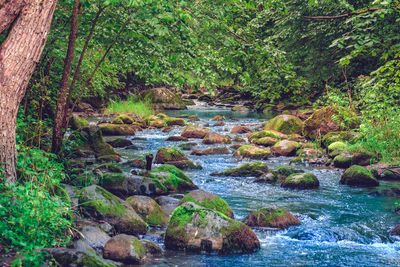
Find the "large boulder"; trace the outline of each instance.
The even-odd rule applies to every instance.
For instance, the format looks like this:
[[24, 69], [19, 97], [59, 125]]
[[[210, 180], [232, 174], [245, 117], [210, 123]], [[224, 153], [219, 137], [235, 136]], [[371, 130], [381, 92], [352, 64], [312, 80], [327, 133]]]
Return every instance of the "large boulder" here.
[[168, 216], [163, 212], [160, 206], [156, 201], [151, 198], [147, 196], [132, 196], [128, 198], [127, 197], [126, 201], [144, 220], [144, 221], [150, 225], [166, 225], [168, 220]]
[[273, 139], [280, 140], [283, 136], [283, 138], [286, 137], [286, 136], [276, 131], [272, 130], [263, 130], [261, 131], [255, 132], [248, 135], [248, 139], [250, 142], [254, 142], [256, 140], [266, 137], [275, 138]]
[[124, 234], [120, 234], [113, 237], [106, 243], [103, 254], [104, 258], [128, 264], [140, 264], [145, 262], [146, 256], [146, 249], [137, 237]]
[[165, 87], [160, 87], [158, 88], [154, 88], [143, 91], [140, 95], [145, 99], [150, 101], [154, 104], [160, 109], [175, 110], [186, 109], [186, 106], [182, 99], [176, 94], [169, 89]]
[[326, 148], [331, 144], [338, 141], [343, 142], [347, 142], [353, 139], [356, 135], [357, 134], [353, 132], [343, 131], [338, 131], [336, 132], [330, 132], [324, 135], [322, 139], [322, 143]]
[[254, 144], [268, 147], [273, 146], [277, 143], [278, 143], [278, 139], [276, 139], [272, 137], [263, 137], [258, 139], [252, 140], [252, 144], [253, 142]]
[[374, 187], [379, 185], [378, 181], [368, 170], [361, 166], [357, 165], [353, 165], [344, 172], [341, 177], [340, 182], [341, 184], [350, 185], [348, 186], [368, 187]]
[[116, 265], [112, 262], [103, 259], [92, 251], [81, 251], [83, 250], [65, 248], [59, 247], [61, 248], [49, 248], [43, 249], [50, 254], [52, 258], [56, 261], [59, 266], [80, 266], [107, 267], [115, 267]]
[[300, 220], [294, 215], [288, 211], [284, 209], [278, 208], [264, 208], [251, 212], [244, 220], [245, 224], [251, 227], [269, 227], [274, 228], [285, 229], [291, 226], [300, 224]]
[[70, 125], [72, 130], [77, 130], [87, 126], [89, 126], [89, 122], [85, 119], [80, 117], [80, 116], [76, 114], [72, 114], [71, 118], [70, 119]]
[[138, 128], [139, 127], [134, 125], [120, 124], [102, 123], [97, 126], [101, 129], [101, 130], [104, 136], [133, 136]]
[[207, 148], [201, 151], [196, 149], [192, 151], [191, 155], [203, 156], [204, 155], [216, 155], [229, 154], [231, 153], [229, 149], [226, 147], [209, 147], [211, 148]]
[[319, 181], [315, 175], [310, 173], [297, 173], [289, 175], [283, 182], [282, 181], [281, 187], [293, 189], [315, 189], [319, 187]]
[[231, 218], [233, 218], [233, 212], [226, 201], [217, 195], [212, 193], [201, 190], [195, 190], [188, 193], [186, 194], [179, 204], [181, 205], [184, 203], [188, 202], [192, 202], [203, 207], [220, 212], [227, 216]]
[[218, 212], [200, 206], [192, 202], [186, 202], [175, 209], [168, 223], [165, 235], [164, 242], [167, 249], [197, 252], [216, 252], [224, 254], [233, 253], [251, 253], [257, 251], [260, 247], [260, 243], [257, 237], [251, 229], [243, 223], [234, 220]]
[[83, 237], [82, 238], [85, 243], [92, 248], [98, 253], [101, 254], [103, 251], [105, 245], [110, 238], [110, 236], [103, 231], [100, 227], [88, 225], [85, 225], [80, 231]]
[[257, 179], [256, 178], [255, 182], [264, 183], [274, 183], [278, 182], [282, 183], [287, 177], [293, 174], [303, 173], [303, 171], [290, 168], [286, 166], [281, 166], [268, 173], [264, 174]]
[[215, 172], [210, 175], [217, 176], [231, 176], [240, 177], [253, 176], [258, 177], [264, 174], [268, 173], [268, 166], [265, 164], [261, 162], [249, 162], [251, 163], [246, 163], [237, 167], [236, 167], [219, 172]]
[[188, 160], [184, 153], [177, 149], [173, 148], [160, 148], [157, 153], [156, 155], [155, 162], [157, 164], [162, 164], [170, 162], [174, 162], [179, 161]]
[[286, 134], [301, 134], [303, 129], [303, 123], [298, 117], [291, 115], [279, 115], [269, 121], [265, 126], [265, 130], [273, 130]]
[[188, 138], [192, 138], [203, 139], [210, 131], [210, 129], [199, 126], [189, 125], [190, 126], [186, 126], [184, 130], [182, 131], [181, 136]]
[[231, 143], [231, 139], [229, 136], [225, 135], [221, 135], [214, 132], [209, 132], [203, 139], [202, 143], [205, 144], [229, 144]]
[[[303, 132], [304, 136], [309, 137], [307, 138], [314, 139], [319, 138], [325, 135], [330, 132], [337, 132], [342, 130], [340, 123], [340, 119], [337, 115], [339, 114], [339, 108], [335, 107], [325, 107], [315, 111], [308, 119], [304, 121], [304, 127]], [[350, 111], [345, 111], [350, 116], [356, 117], [354, 113]], [[350, 128], [355, 128], [357, 123], [350, 123]]]
[[240, 126], [242, 125], [238, 126], [234, 126], [231, 130], [230, 132], [234, 134], [240, 134], [251, 133], [252, 131], [248, 127], [244, 126]]
[[247, 158], [254, 159], [266, 159], [271, 156], [271, 152], [270, 149], [266, 148], [256, 147], [258, 146], [247, 145], [243, 145], [235, 151], [234, 155], [237, 157]]
[[106, 221], [112, 225], [113, 225], [117, 232], [132, 234], [144, 234], [147, 230], [147, 225], [126, 202], [101, 187], [96, 185], [92, 185], [84, 188], [77, 193], [80, 207], [92, 216], [99, 219]]
[[87, 149], [92, 150], [97, 158], [99, 159], [108, 157], [112, 161], [119, 161], [120, 159], [119, 155], [114, 151], [113, 147], [105, 142], [103, 138], [102, 131], [96, 127], [94, 126], [90, 126], [92, 127], [86, 127], [83, 129], [83, 133], [87, 139], [87, 143], [81, 146]]
[[179, 204], [180, 200], [179, 199], [168, 196], [159, 196], [155, 198], [155, 200], [161, 207], [161, 208], [165, 214], [169, 215], [168, 216], [172, 214], [172, 213]]
[[328, 147], [328, 155], [332, 158], [333, 158], [342, 153], [347, 151], [348, 147], [348, 145], [347, 144], [340, 141], [336, 141], [338, 142], [331, 143]]
[[115, 124], [133, 124], [135, 123], [135, 119], [132, 117], [125, 114], [121, 114], [119, 115], [115, 118], [114, 119], [112, 123]]
[[153, 180], [156, 184], [156, 191], [160, 194], [165, 194], [169, 192], [178, 192], [182, 193], [190, 190], [197, 189], [197, 187], [186, 174], [176, 167], [172, 165], [161, 165], [151, 171], [149, 178]]
[[122, 138], [118, 138], [116, 139], [111, 141], [107, 141], [107, 143], [111, 145], [112, 147], [117, 148], [125, 147], [133, 145], [133, 144], [130, 140]]
[[301, 147], [301, 144], [297, 142], [293, 141], [285, 140], [283, 140], [276, 143], [276, 144], [271, 147], [271, 152], [276, 155], [281, 156], [293, 156], [295, 155], [297, 150]]

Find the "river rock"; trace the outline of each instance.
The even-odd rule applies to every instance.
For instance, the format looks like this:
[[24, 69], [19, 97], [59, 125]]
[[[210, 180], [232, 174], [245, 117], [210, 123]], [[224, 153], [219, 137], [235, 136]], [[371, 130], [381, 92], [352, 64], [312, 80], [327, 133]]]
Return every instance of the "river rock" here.
[[237, 167], [225, 170], [221, 172], [215, 172], [210, 175], [217, 176], [234, 176], [238, 177], [253, 176], [258, 177], [264, 174], [268, 173], [268, 166], [265, 164], [261, 162], [249, 162], [251, 163], [246, 163]]
[[215, 194], [201, 190], [195, 190], [188, 193], [186, 194], [179, 204], [180, 205], [187, 202], [192, 202], [203, 207], [220, 212], [227, 216], [231, 218], [233, 218], [234, 215], [232, 210], [224, 199]]
[[353, 165], [344, 172], [341, 177], [340, 182], [342, 184], [344, 184], [352, 186], [367, 187], [371, 187], [378, 186], [379, 184], [378, 180], [367, 170], [363, 167], [358, 165]]
[[240, 134], [251, 133], [252, 131], [248, 127], [244, 126], [235, 126], [231, 129], [230, 133], [236, 134]]
[[270, 130], [263, 130], [261, 131], [255, 132], [248, 135], [248, 140], [251, 142], [253, 142], [258, 139], [266, 137], [270, 137], [276, 139], [276, 140], [285, 139], [287, 136], [276, 131]]
[[225, 117], [220, 115], [215, 116], [212, 120], [215, 121], [221, 121], [225, 120]]
[[251, 212], [244, 220], [245, 224], [251, 227], [269, 227], [274, 228], [285, 229], [291, 226], [298, 225], [300, 224], [300, 220], [294, 215], [288, 211], [284, 209], [278, 208], [264, 208]]
[[398, 187], [391, 187], [393, 188], [379, 190], [374, 192], [369, 195], [371, 195], [379, 197], [396, 197], [396, 198], [400, 197], [400, 188]]
[[160, 148], [157, 153], [155, 159], [155, 163], [158, 164], [162, 164], [167, 163], [172, 161], [176, 162], [177, 161], [181, 161], [188, 160], [188, 159], [184, 154], [184, 153], [176, 149], [172, 148]]
[[149, 197], [145, 196], [132, 196], [128, 198], [127, 197], [126, 201], [144, 220], [144, 221], [150, 225], [166, 225], [168, 220], [168, 216], [163, 212], [160, 206], [156, 201]]
[[157, 106], [158, 109], [175, 110], [187, 109], [186, 108], [186, 106], [182, 99], [176, 94], [169, 89], [165, 87], [157, 87], [159, 88], [154, 88], [143, 91], [140, 95], [143, 99], [147, 99]]
[[271, 148], [271, 152], [276, 155], [281, 156], [291, 156], [295, 155], [297, 150], [301, 147], [301, 144], [297, 142], [293, 141], [285, 140], [283, 140], [278, 142], [273, 146]]
[[211, 133], [207, 133], [202, 142], [204, 144], [229, 144], [231, 143], [231, 139], [229, 136], [225, 135], [221, 135], [214, 132], [209, 132]]
[[391, 235], [393, 235], [400, 236], [400, 224], [398, 225], [391, 231]]
[[191, 155], [203, 156], [204, 155], [214, 155], [229, 154], [231, 153], [227, 147], [214, 147], [210, 148], [207, 148], [201, 151], [196, 149], [192, 151]]
[[132, 208], [119, 198], [98, 185], [91, 185], [91, 186], [83, 188], [78, 194], [79, 203], [80, 207], [92, 216], [99, 219], [106, 221], [112, 225], [118, 232], [130, 234], [144, 234], [147, 230], [147, 225], [136, 213]]
[[190, 126], [186, 126], [186, 127], [181, 134], [181, 136], [188, 138], [192, 138], [203, 139], [210, 131], [210, 129], [199, 126], [195, 126], [189, 125]]
[[93, 252], [88, 252], [80, 250], [75, 249], [63, 248], [45, 248], [44, 250], [48, 252], [55, 261], [61, 266], [104, 266], [111, 267], [116, 266], [110, 261], [105, 260], [100, 257]]
[[347, 144], [339, 141], [333, 143], [328, 146], [328, 153], [329, 157], [333, 158], [342, 153], [347, 152], [348, 146]]
[[271, 152], [270, 149], [266, 148], [256, 147], [258, 146], [247, 145], [243, 145], [235, 151], [234, 156], [238, 157], [254, 159], [266, 159], [271, 156]]
[[80, 231], [83, 236], [82, 238], [85, 243], [86, 243], [98, 253], [101, 254], [103, 251], [105, 245], [110, 238], [110, 236], [106, 234], [103, 230], [98, 227], [94, 226], [86, 225]]
[[98, 126], [101, 130], [104, 136], [133, 136], [138, 128], [139, 127], [134, 125], [120, 124], [103, 123], [98, 125]]
[[179, 118], [167, 117], [166, 119], [165, 117], [165, 122], [167, 126], [185, 126], [186, 123], [185, 122], [183, 118]]
[[324, 135], [322, 139], [322, 142], [323, 146], [327, 148], [332, 143], [340, 141], [341, 142], [347, 142], [353, 139], [356, 135], [356, 133], [345, 131], [338, 131], [336, 132], [330, 132]]
[[214, 127], [221, 126], [225, 126], [225, 123], [221, 121], [217, 122], [213, 125]]
[[278, 182], [282, 183], [287, 177], [293, 174], [303, 173], [305, 171], [293, 169], [284, 165], [273, 170], [269, 173], [264, 174], [254, 181], [254, 182], [265, 183], [274, 183]]
[[156, 182], [157, 192], [160, 194], [164, 194], [170, 192], [178, 192], [183, 193], [187, 191], [197, 189], [197, 187], [186, 174], [176, 167], [172, 165], [162, 165], [152, 170], [149, 177], [151, 179]]
[[168, 141], [176, 141], [174, 142], [183, 141], [187, 141], [188, 139], [188, 138], [181, 136], [170, 136], [165, 140]]
[[283, 182], [282, 181], [281, 187], [293, 189], [315, 189], [319, 187], [319, 181], [315, 175], [310, 173], [297, 173], [289, 175]]
[[192, 142], [188, 142], [190, 143], [185, 143], [179, 144], [179, 148], [181, 148], [183, 150], [191, 150], [198, 145], [196, 144], [198, 143]]
[[269, 121], [265, 126], [265, 130], [273, 130], [286, 134], [301, 134], [303, 129], [303, 123], [298, 117], [291, 115], [279, 115]]
[[277, 143], [278, 143], [278, 139], [276, 139], [272, 137], [261, 137], [263, 138], [256, 139], [251, 142], [257, 145], [266, 146], [266, 147], [273, 146]]
[[170, 215], [171, 215], [174, 209], [178, 206], [180, 201], [176, 198], [168, 196], [158, 196], [160, 197], [156, 197], [155, 200], [161, 207], [161, 208], [165, 214]]
[[236, 253], [251, 253], [257, 251], [260, 247], [260, 243], [257, 237], [249, 227], [242, 223], [225, 216], [221, 213], [205, 208], [191, 202], [186, 202], [175, 209], [171, 217], [167, 226], [164, 242], [167, 249], [176, 250], [181, 250], [197, 252], [216, 252], [225, 254]]
[[112, 147], [117, 148], [126, 147], [132, 145], [133, 145], [131, 141], [127, 139], [119, 138], [116, 139], [111, 141], [107, 141], [107, 143], [111, 145]]
[[80, 117], [80, 116], [76, 114], [72, 114], [71, 118], [70, 119], [70, 125], [72, 130], [77, 130], [87, 126], [89, 126], [89, 122], [85, 119]]
[[149, 240], [143, 239], [142, 238], [141, 242], [145, 248], [146, 250], [146, 254], [150, 256], [152, 256], [161, 255], [163, 252], [160, 246]]
[[114, 119], [112, 123], [115, 124], [133, 124], [135, 123], [135, 119], [132, 117], [125, 114], [121, 114], [114, 118]]
[[144, 246], [137, 237], [124, 234], [120, 234], [111, 238], [106, 244], [104, 248], [104, 258], [113, 260], [121, 262], [128, 264], [140, 264], [145, 262], [146, 256], [146, 250]]
[[337, 156], [333, 159], [333, 165], [338, 168], [349, 168], [352, 164], [352, 156], [348, 154], [341, 154]]

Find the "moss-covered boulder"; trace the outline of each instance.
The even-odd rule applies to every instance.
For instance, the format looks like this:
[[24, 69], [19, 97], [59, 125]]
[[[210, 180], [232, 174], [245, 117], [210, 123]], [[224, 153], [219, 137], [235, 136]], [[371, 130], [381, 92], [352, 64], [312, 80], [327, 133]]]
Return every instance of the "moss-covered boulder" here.
[[212, 193], [201, 190], [195, 190], [188, 193], [186, 194], [179, 204], [180, 205], [187, 202], [192, 202], [203, 207], [220, 212], [227, 216], [231, 218], [233, 218], [233, 212], [226, 201], [217, 195]]
[[219, 172], [215, 172], [210, 175], [217, 176], [229, 176], [242, 177], [251, 176], [258, 177], [264, 174], [268, 173], [268, 166], [265, 164], [261, 162], [249, 162], [251, 163], [246, 163], [237, 167], [236, 167]]
[[172, 213], [179, 204], [180, 200], [176, 198], [174, 198], [170, 196], [159, 196], [155, 198], [155, 200], [161, 207], [161, 208], [165, 214], [169, 215], [168, 216], [172, 214]]
[[374, 155], [372, 152], [368, 151], [364, 150], [366, 151], [361, 151], [353, 153], [352, 156], [352, 162], [354, 165], [367, 166], [371, 164], [372, 164]]
[[185, 126], [185, 122], [183, 118], [178, 118], [168, 117], [164, 119], [167, 126]]
[[138, 238], [134, 236], [124, 234], [120, 234], [113, 237], [106, 243], [103, 254], [104, 258], [120, 262], [127, 264], [140, 264], [145, 262], [146, 256], [146, 250], [144, 246]]
[[180, 96], [179, 96], [166, 87], [161, 87], [157, 88], [154, 88], [146, 90], [140, 93], [141, 97], [151, 102], [160, 109], [175, 110], [186, 109], [186, 105]]
[[181, 135], [187, 138], [192, 138], [203, 139], [210, 131], [210, 129], [199, 126], [189, 125], [190, 126], [186, 126], [184, 130], [182, 131]]
[[265, 126], [265, 130], [273, 130], [286, 134], [301, 134], [303, 129], [303, 123], [298, 117], [291, 115], [279, 115], [269, 121]]
[[127, 139], [122, 138], [118, 138], [116, 139], [111, 141], [107, 141], [107, 143], [111, 145], [112, 147], [117, 148], [127, 147], [128, 146], [133, 145], [131, 141]]
[[266, 137], [270, 137], [280, 141], [281, 137], [280, 133], [272, 130], [262, 130], [264, 131], [255, 132], [248, 135], [248, 139], [250, 142], [254, 142], [255, 140], [260, 139]]
[[220, 115], [215, 116], [212, 120], [215, 121], [221, 121], [225, 120], [225, 117]]
[[78, 115], [73, 113], [70, 119], [70, 125], [72, 130], [77, 130], [85, 127], [89, 125], [89, 123], [86, 119], [82, 118]]
[[80, 206], [85, 212], [98, 219], [104, 220], [113, 225], [117, 232], [129, 234], [144, 234], [147, 230], [147, 225], [133, 209], [122, 200], [108, 191], [101, 187], [93, 184], [92, 186], [86, 187], [80, 190], [77, 194]]
[[174, 161], [175, 162], [177, 161], [188, 160], [184, 153], [177, 149], [173, 148], [160, 148], [156, 154], [155, 163], [160, 164], [162, 164]]
[[287, 177], [293, 174], [303, 173], [303, 171], [301, 170], [293, 169], [287, 166], [281, 166], [268, 173], [263, 175], [256, 179], [255, 182], [266, 183], [274, 183], [278, 182], [282, 183]]
[[271, 137], [261, 137], [263, 138], [256, 139], [251, 142], [255, 144], [267, 147], [274, 146], [278, 141], [278, 139]]
[[231, 130], [230, 132], [234, 134], [240, 134], [251, 133], [252, 131], [248, 127], [244, 126], [240, 126], [242, 125], [238, 126], [234, 126]]
[[83, 131], [86, 135], [87, 143], [83, 146], [87, 147], [93, 151], [97, 159], [98, 158], [104, 157], [108, 157], [114, 161], [119, 161], [119, 155], [114, 151], [113, 147], [105, 142], [103, 138], [102, 131], [96, 127], [87, 127], [83, 129]]
[[176, 167], [172, 165], [162, 165], [152, 170], [149, 177], [151, 179], [155, 182], [159, 194], [165, 194], [169, 192], [185, 192], [190, 190], [197, 189], [197, 187], [187, 175], [182, 171]]
[[328, 146], [328, 153], [329, 157], [333, 158], [342, 153], [347, 151], [348, 147], [349, 146], [345, 143], [338, 141], [333, 143]]
[[290, 175], [282, 182], [281, 187], [293, 189], [315, 189], [319, 187], [319, 181], [315, 175], [310, 173], [299, 173], [297, 174], [292, 174]]
[[182, 143], [178, 145], [180, 149], [181, 149], [186, 151], [191, 150], [197, 146], [197, 143], [193, 142], [190, 142], [186, 143]]
[[237, 157], [247, 158], [254, 159], [266, 159], [271, 156], [271, 152], [270, 149], [266, 148], [263, 148], [251, 145], [243, 145], [235, 151], [234, 155]]
[[[342, 120], [337, 116], [339, 113], [339, 107], [325, 107], [315, 111], [308, 119], [304, 121], [303, 135], [309, 138], [309, 139], [313, 139], [320, 138], [330, 132], [337, 132], [342, 130], [340, 125]], [[352, 112], [344, 109], [341, 111], [345, 111], [349, 117], [354, 117], [357, 115]], [[358, 125], [354, 122], [355, 123], [350, 123], [349, 127], [354, 128]]]
[[278, 208], [264, 208], [251, 212], [244, 220], [245, 224], [251, 227], [267, 227], [274, 228], [285, 229], [291, 226], [298, 225], [300, 224], [300, 220], [294, 215], [288, 211], [284, 209]]
[[322, 143], [326, 148], [331, 144], [335, 142], [347, 142], [353, 139], [356, 135], [357, 134], [352, 132], [346, 131], [338, 131], [334, 132], [330, 132], [324, 135], [322, 139]]
[[337, 156], [333, 159], [333, 165], [338, 168], [349, 168], [352, 164], [352, 156], [347, 154], [341, 154]]
[[129, 116], [125, 114], [122, 114], [120, 115], [115, 118], [114, 119], [112, 123], [115, 124], [133, 124], [135, 123], [135, 119], [134, 118]]
[[147, 224], [156, 226], [165, 225], [168, 221], [168, 217], [162, 210], [160, 206], [156, 201], [149, 197], [145, 196], [132, 196], [128, 198], [127, 197], [126, 201], [143, 219]]
[[122, 173], [122, 171], [120, 167], [120, 165], [113, 163], [106, 163], [96, 166], [95, 170], [97, 170], [101, 172], [102, 173], [110, 172], [115, 173]]
[[167, 249], [185, 251], [190, 251], [199, 253], [206, 252], [216, 252], [221, 254], [242, 253], [252, 253], [256, 251], [260, 248], [260, 243], [257, 237], [249, 227], [242, 223], [232, 219], [219, 212], [204, 208], [192, 202], [186, 202], [175, 209], [168, 223], [164, 240], [164, 243]]
[[229, 136], [225, 135], [221, 135], [214, 132], [209, 132], [203, 139], [202, 143], [205, 144], [229, 144], [231, 143], [231, 139]]
[[344, 172], [341, 177], [340, 182], [341, 184], [350, 185], [348, 186], [368, 187], [374, 187], [379, 185], [378, 181], [368, 170], [361, 166], [357, 165], [353, 165]]
[[229, 154], [231, 153], [229, 149], [226, 147], [209, 147], [211, 148], [207, 148], [201, 151], [196, 149], [192, 151], [191, 155], [203, 156], [204, 155], [216, 155]]
[[98, 126], [101, 130], [104, 136], [131, 136], [135, 134], [137, 127], [131, 125], [121, 124], [101, 123], [103, 124], [99, 124]]
[[116, 267], [115, 264], [102, 258], [95, 253], [91, 251], [86, 251], [75, 249], [64, 248], [60, 247], [61, 248], [45, 248], [44, 250], [50, 254], [52, 258], [56, 261], [59, 266], [76, 266], [105, 267]]
[[188, 139], [188, 138], [181, 136], [170, 136], [165, 140], [167, 141], [178, 142], [183, 141], [187, 141]]
[[285, 140], [283, 140], [278, 142], [273, 146], [271, 148], [271, 152], [276, 155], [279, 156], [294, 156], [299, 148], [301, 148], [301, 144], [297, 142], [293, 141]]
[[112, 193], [120, 197], [124, 198], [129, 195], [136, 192], [136, 187], [135, 185], [132, 189], [127, 178], [123, 173], [103, 173], [99, 179], [99, 185], [101, 186]]

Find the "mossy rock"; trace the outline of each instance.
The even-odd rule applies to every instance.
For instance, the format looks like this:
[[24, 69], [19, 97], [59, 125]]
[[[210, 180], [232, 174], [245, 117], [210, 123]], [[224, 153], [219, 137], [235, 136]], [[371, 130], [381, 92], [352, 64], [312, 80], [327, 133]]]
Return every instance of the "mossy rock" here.
[[225, 117], [220, 115], [215, 116], [212, 120], [215, 121], [221, 121], [225, 120]]
[[285, 140], [283, 140], [278, 142], [273, 146], [271, 148], [271, 152], [276, 155], [281, 156], [293, 156], [295, 155], [297, 150], [301, 148], [301, 144], [297, 142], [293, 141]]
[[150, 101], [154, 104], [159, 108], [164, 109], [171, 109], [173, 110], [186, 109], [186, 105], [180, 96], [179, 96], [166, 87], [160, 87], [158, 88], [154, 88], [143, 91], [140, 95], [141, 95], [143, 99]]
[[170, 136], [165, 140], [167, 141], [178, 142], [183, 141], [187, 141], [188, 139], [186, 137], [180, 136]]
[[258, 177], [264, 174], [268, 173], [268, 166], [265, 164], [261, 162], [249, 162], [251, 163], [246, 163], [237, 167], [225, 170], [221, 172], [216, 172], [211, 174], [211, 175], [218, 176], [233, 176], [238, 177], [243, 176], [241, 177], [250, 176]]
[[347, 131], [338, 131], [334, 132], [330, 132], [324, 135], [322, 139], [322, 143], [326, 148], [331, 144], [335, 142], [347, 142], [353, 139], [356, 135], [356, 133], [354, 133]]
[[272, 175], [272, 182], [282, 182], [289, 176], [293, 174], [297, 174], [305, 172], [304, 171], [291, 168], [287, 166], [281, 166], [271, 171]]
[[74, 174], [70, 175], [70, 180], [69, 184], [74, 186], [81, 187], [86, 187], [97, 183], [97, 179], [98, 177], [92, 172], [88, 171], [84, 171], [84, 172], [78, 174]]
[[267, 227], [274, 228], [285, 229], [291, 226], [299, 225], [300, 221], [297, 217], [288, 211], [284, 209], [280, 208], [264, 208], [251, 212], [244, 220], [245, 224], [251, 227]]
[[301, 134], [303, 129], [303, 123], [298, 117], [291, 115], [279, 115], [269, 121], [265, 126], [265, 130], [273, 130], [286, 134]]
[[51, 256], [57, 263], [60, 266], [80, 266], [84, 267], [88, 266], [93, 267], [116, 267], [116, 265], [109, 261], [105, 260], [99, 256], [94, 252], [80, 251], [82, 250], [65, 248], [59, 247], [61, 248], [46, 248], [42, 250], [48, 252]]
[[275, 145], [278, 141], [278, 139], [271, 137], [261, 137], [263, 138], [256, 139], [251, 142], [254, 143], [254, 144], [268, 147]]
[[182, 131], [181, 135], [184, 137], [188, 138], [192, 138], [203, 139], [210, 131], [210, 129], [198, 126], [190, 125], [188, 127], [187, 125], [183, 131]]
[[231, 209], [226, 201], [217, 195], [212, 193], [201, 190], [195, 190], [188, 193], [186, 194], [179, 204], [180, 205], [187, 202], [192, 202], [205, 208], [220, 212], [227, 216], [231, 218], [233, 218], [234, 215], [232, 209]]
[[234, 155], [238, 157], [248, 158], [253, 159], [266, 159], [270, 157], [271, 156], [271, 152], [270, 149], [266, 148], [256, 147], [258, 146], [247, 145], [243, 145], [235, 151]]
[[281, 138], [279, 133], [275, 131], [266, 130], [262, 130], [264, 131], [255, 132], [248, 135], [248, 140], [251, 142], [253, 142], [258, 139], [266, 137], [270, 137], [276, 139], [276, 140], [280, 140]]
[[350, 185], [348, 186], [369, 187], [374, 187], [379, 185], [379, 183], [377, 179], [372, 175], [373, 174], [363, 167], [358, 165], [353, 165], [344, 172], [341, 177], [340, 182], [341, 184]]
[[185, 251], [190, 251], [198, 253], [208, 252], [206, 253], [216, 252], [222, 254], [245, 253], [252, 253], [256, 251], [260, 248], [260, 244], [258, 238], [250, 228], [241, 222], [234, 220], [217, 211], [205, 208], [192, 202], [186, 202], [176, 208], [172, 214], [168, 223], [164, 240], [164, 243], [167, 249]]
[[113, 122], [111, 123], [116, 124], [133, 124], [135, 123], [135, 119], [134, 118], [129, 116], [125, 114], [122, 114], [118, 116], [113, 120]]
[[134, 135], [136, 131], [136, 127], [132, 126], [133, 125], [119, 124], [103, 123], [98, 125], [98, 126], [101, 130], [104, 136], [130, 136]]
[[177, 161], [168, 161], [167, 164], [172, 165], [182, 170], [197, 169], [202, 169], [202, 167], [201, 165], [190, 160], [181, 160]]
[[126, 201], [143, 219], [147, 224], [155, 226], [159, 226], [166, 225], [168, 221], [168, 217], [162, 210], [160, 206], [156, 201], [149, 197], [145, 196], [132, 196], [128, 198], [127, 197]]
[[345, 143], [338, 141], [333, 143], [328, 146], [328, 153], [329, 157], [333, 158], [338, 155], [346, 151], [347, 151], [348, 147], [349, 146]]
[[146, 256], [146, 249], [142, 243], [137, 237], [124, 234], [120, 234], [113, 237], [107, 242], [104, 248], [104, 253], [103, 251], [104, 258], [120, 262], [127, 264], [141, 264], [145, 262]]
[[177, 149], [173, 148], [160, 148], [157, 153], [156, 155], [155, 162], [157, 164], [161, 164], [171, 162], [181, 161], [184, 160], [188, 160], [188, 159], [183, 152]]
[[107, 141], [107, 143], [111, 145], [111, 146], [115, 148], [119, 148], [126, 147], [132, 145], [132, 142], [130, 140], [122, 138], [118, 138], [116, 139], [111, 141]]
[[349, 168], [352, 164], [352, 157], [353, 156], [349, 155], [342, 154], [337, 156], [333, 159], [333, 163], [335, 167], [340, 168]]
[[104, 157], [108, 156], [113, 158], [114, 159], [112, 160], [119, 161], [119, 155], [114, 151], [113, 147], [105, 142], [103, 138], [102, 131], [96, 127], [88, 127], [84, 128], [84, 133], [86, 133], [87, 137], [87, 144], [84, 145], [87, 146], [95, 153], [96, 158]]
[[174, 192], [185, 192], [189, 190], [197, 189], [197, 187], [187, 175], [182, 171], [173, 165], [169, 165], [165, 164], [158, 167], [152, 170], [149, 177], [150, 179], [154, 180], [160, 194], [164, 193], [168, 193], [169, 191]]
[[185, 126], [185, 122], [184, 119], [180, 118], [175, 118], [169, 117], [165, 119], [165, 122], [167, 126]]
[[225, 135], [221, 135], [214, 132], [209, 132], [211, 133], [207, 133], [207, 134], [203, 139], [202, 143], [205, 144], [229, 144], [231, 143], [231, 139], [229, 136]]
[[117, 232], [129, 234], [144, 234], [147, 230], [147, 225], [136, 213], [133, 209], [122, 200], [105, 189], [96, 185], [91, 185], [93, 186], [86, 187], [80, 190], [77, 194], [80, 207], [86, 212], [98, 219], [104, 220], [113, 225]]
[[319, 187], [319, 181], [315, 175], [310, 173], [300, 173], [298, 174], [292, 174], [289, 176], [282, 182], [281, 187], [293, 189], [315, 189]]
[[230, 133], [239, 134], [249, 133], [253, 132], [249, 128], [245, 126], [239, 125], [240, 126], [235, 126], [231, 129]]
[[101, 156], [97, 158], [97, 162], [101, 163], [104, 162], [119, 162], [121, 160], [119, 155], [103, 155], [105, 156]]
[[70, 119], [70, 125], [72, 130], [77, 130], [85, 127], [89, 125], [89, 123], [86, 119], [82, 118], [78, 115], [77, 114], [73, 114]]
[[122, 173], [122, 171], [119, 165], [114, 163], [103, 163], [95, 168], [103, 172]]
[[229, 149], [226, 147], [209, 147], [211, 148], [207, 148], [202, 151], [198, 150], [193, 150], [191, 154], [192, 155], [202, 156], [205, 155], [216, 155], [229, 154], [231, 153]]

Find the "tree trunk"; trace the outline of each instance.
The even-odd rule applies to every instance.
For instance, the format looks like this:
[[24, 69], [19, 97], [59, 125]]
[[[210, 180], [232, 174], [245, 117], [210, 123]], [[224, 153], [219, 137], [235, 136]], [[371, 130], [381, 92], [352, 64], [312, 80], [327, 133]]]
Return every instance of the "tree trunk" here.
[[60, 154], [62, 147], [62, 143], [65, 129], [64, 117], [67, 109], [66, 104], [67, 94], [70, 76], [76, 41], [76, 37], [78, 26], [78, 13], [80, 4], [80, 0], [74, 0], [74, 6], [73, 11], [71, 17], [71, 25], [69, 39], [69, 43], [66, 56], [64, 63], [64, 68], [62, 78], [60, 84], [60, 89], [56, 109], [55, 120], [53, 129], [52, 144], [52, 153]]
[[[39, 60], [46, 42], [57, 0], [39, 0], [21, 1], [17, 0], [1, 1], [7, 4], [1, 6], [0, 11], [2, 23], [0, 29], [0, 33], [11, 26], [7, 37], [1, 45], [0, 50], [0, 165], [3, 170], [8, 182], [16, 183], [16, 160], [17, 156], [15, 134], [18, 107], [23, 97], [30, 78]], [[10, 8], [14, 12], [2, 12], [4, 8]]]

